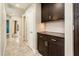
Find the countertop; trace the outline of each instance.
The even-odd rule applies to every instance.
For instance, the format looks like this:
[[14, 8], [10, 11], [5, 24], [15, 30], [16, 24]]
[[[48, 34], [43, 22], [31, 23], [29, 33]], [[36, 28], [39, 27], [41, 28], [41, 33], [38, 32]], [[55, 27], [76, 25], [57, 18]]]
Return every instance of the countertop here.
[[37, 32], [43, 34], [51, 35], [64, 38], [64, 33], [52, 32], [45, 31], [41, 32]]

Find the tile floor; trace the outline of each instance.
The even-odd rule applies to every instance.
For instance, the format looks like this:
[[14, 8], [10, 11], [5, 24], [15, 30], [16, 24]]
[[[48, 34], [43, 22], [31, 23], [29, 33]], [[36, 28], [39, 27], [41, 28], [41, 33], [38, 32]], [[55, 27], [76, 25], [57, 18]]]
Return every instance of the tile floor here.
[[12, 40], [8, 40], [7, 43], [5, 51], [5, 54], [3, 55], [8, 56], [42, 56], [38, 53], [34, 54], [31, 48], [26, 44], [25, 43], [24, 41], [22, 44], [19, 44], [19, 43], [14, 40], [16, 39], [10, 39]]

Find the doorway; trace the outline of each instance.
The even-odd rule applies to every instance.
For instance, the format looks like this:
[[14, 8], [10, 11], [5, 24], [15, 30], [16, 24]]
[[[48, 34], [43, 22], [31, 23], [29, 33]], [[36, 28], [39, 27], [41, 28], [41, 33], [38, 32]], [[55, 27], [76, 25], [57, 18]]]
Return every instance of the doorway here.
[[27, 27], [26, 18], [27, 17], [23, 16], [22, 25], [22, 40], [26, 42], [27, 40]]

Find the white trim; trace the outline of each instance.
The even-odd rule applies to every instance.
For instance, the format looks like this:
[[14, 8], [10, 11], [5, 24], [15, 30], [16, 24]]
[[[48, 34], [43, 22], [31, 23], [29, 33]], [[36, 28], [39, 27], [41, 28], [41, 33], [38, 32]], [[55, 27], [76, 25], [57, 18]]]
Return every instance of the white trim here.
[[[7, 42], [6, 38], [7, 40], [6, 33], [6, 29], [5, 31], [5, 35], [4, 33], [5, 37], [5, 38], [4, 42], [5, 40], [4, 44], [3, 51], [3, 55], [4, 57], [6, 46]], [[3, 13], [5, 13], [3, 16], [5, 15], [5, 29], [6, 27], [6, 15], [5, 4], [3, 4]]]
[[73, 4], [71, 3], [66, 3], [65, 6], [65, 55], [68, 56], [73, 56], [73, 43], [74, 45], [73, 40]]

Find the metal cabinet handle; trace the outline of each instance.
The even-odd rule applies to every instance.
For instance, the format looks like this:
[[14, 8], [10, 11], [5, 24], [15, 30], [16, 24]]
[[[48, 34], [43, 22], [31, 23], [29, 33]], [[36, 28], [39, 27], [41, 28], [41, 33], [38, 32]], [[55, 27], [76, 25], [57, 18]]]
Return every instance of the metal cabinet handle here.
[[45, 46], [48, 46], [48, 42], [46, 40], [45, 42]]
[[44, 36], [39, 36], [42, 37]]
[[57, 41], [54, 39], [50, 39], [55, 42]]

